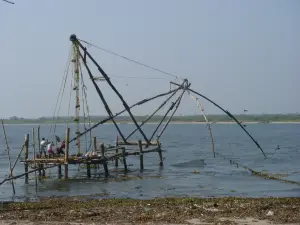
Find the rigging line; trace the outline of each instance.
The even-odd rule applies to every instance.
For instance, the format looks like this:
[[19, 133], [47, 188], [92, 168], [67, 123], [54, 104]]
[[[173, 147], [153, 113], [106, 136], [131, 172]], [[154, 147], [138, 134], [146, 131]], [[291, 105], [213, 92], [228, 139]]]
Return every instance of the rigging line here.
[[[84, 93], [83, 94], [84, 86], [82, 79], [81, 79], [82, 90], [81, 93], [82, 97], [83, 113], [83, 118], [84, 128], [86, 131], [86, 121], [85, 108]], [[85, 148], [87, 152], [87, 138], [85, 133]], [[79, 65], [79, 69], [81, 73], [81, 71], [81, 68]], [[82, 74], [81, 74], [81, 78], [82, 78]]]
[[210, 139], [211, 137], [212, 147], [212, 151], [214, 155], [215, 158], [214, 140], [212, 134], [211, 127], [209, 122], [204, 112], [204, 109], [202, 105], [198, 99], [199, 98], [194, 97], [189, 91], [187, 91], [190, 97], [194, 100], [195, 100], [197, 105], [202, 113], [207, 125], [209, 131]]
[[[72, 92], [73, 83], [73, 79], [70, 79], [71, 80], [70, 83], [70, 89], [69, 102], [68, 107], [67, 122], [67, 129], [69, 126], [70, 113], [71, 101], [72, 96], [73, 90]], [[73, 71], [73, 76], [72, 78], [75, 76], [75, 75]], [[78, 137], [75, 137], [75, 141], [77, 138]]]
[[[82, 91], [82, 95], [84, 95], [83, 99], [85, 102], [86, 109], [88, 116], [89, 129], [91, 126], [91, 121], [90, 116], [88, 103], [87, 98], [86, 87], [84, 83], [84, 80], [82, 70], [81, 64], [79, 64], [80, 73], [81, 75]], [[90, 130], [89, 134], [90, 138], [90, 143], [89, 148], [86, 149], [86, 152], [90, 150], [92, 143], [92, 135]], [[85, 125], [84, 123], [85, 130], [87, 130]]]
[[[59, 93], [57, 97], [57, 99], [53, 115], [54, 118], [56, 116], [56, 112], [58, 104], [60, 97], [62, 98], [61, 93], [62, 89], [66, 88], [65, 87], [66, 82], [69, 69], [70, 65], [70, 62], [71, 52], [72, 54], [71, 50], [73, 49], [70, 49], [69, 52], [68, 61], [67, 59], [66, 67], [64, 72], [64, 76], [63, 76], [60, 88]], [[48, 135], [48, 137], [52, 129], [53, 124], [51, 123]], [[64, 88], [63, 86], [64, 83]]]
[[188, 86], [186, 87], [184, 87], [183, 91], [179, 99], [173, 112], [169, 118], [167, 122], [163, 128], [162, 130], [157, 137], [157, 140], [159, 140], [159, 139], [165, 130], [172, 119], [177, 110], [178, 109], [181, 102], [182, 98], [184, 94], [187, 89], [192, 84], [188, 84]]
[[171, 81], [169, 80], [164, 78], [152, 77], [144, 77], [128, 76], [123, 76], [113, 75], [108, 76], [111, 78], [115, 78], [113, 79], [117, 78], [132, 79], [145, 79], [149, 80], [147, 79], [152, 80], [162, 80]]
[[131, 62], [147, 68], [159, 72], [163, 74], [177, 78], [179, 78], [184, 79], [180, 77], [165, 71], [159, 69], [145, 64], [129, 58], [127, 57], [114, 52], [103, 48], [99, 46], [95, 45], [83, 40], [79, 39], [78, 40], [103, 51], [116, 56], [124, 59]]
[[[244, 127], [230, 112], [226, 110], [216, 103], [210, 99], [203, 95], [198, 92], [195, 91], [189, 88], [188, 89], [189, 91], [205, 99], [214, 105], [225, 113], [237, 123], [251, 139], [255, 144], [261, 151], [266, 159], [267, 157], [265, 153], [261, 147], [258, 143], [253, 137]], [[180, 85], [173, 82], [170, 82], [173, 84], [177, 86], [179, 86]]]
[[[150, 144], [148, 139], [144, 132], [143, 131], [139, 126], [127, 103], [124, 99], [122, 95], [120, 93], [115, 87], [110, 80], [108, 76], [105, 72], [97, 62], [86, 49], [86, 47], [85, 49], [79, 40], [78, 42], [78, 40], [75, 35], [70, 37], [72, 42], [76, 42], [79, 44], [75, 45], [79, 48], [79, 47], [84, 50], [84, 52], [94, 64], [105, 79], [107, 83], [110, 87], [115, 93], [118, 96], [122, 103], [132, 120], [135, 126], [136, 126], [146, 142], [149, 144]], [[97, 85], [93, 79], [93, 84], [94, 82], [98, 93], [100, 91]], [[125, 141], [123, 138], [123, 137], [121, 138]], [[82, 55], [81, 56], [83, 59]], [[115, 124], [114, 120], [113, 121]]]
[[[165, 114], [156, 128], [153, 133], [150, 139], [150, 142], [154, 136], [161, 125], [162, 123], [165, 119], [169, 113], [174, 107], [177, 103], [182, 95], [182, 93], [176, 100], [174, 103], [173, 101], [171, 105]], [[183, 82], [186, 83], [186, 81]]]
[[[84, 63], [86, 69], [98, 94], [100, 98], [103, 103], [106, 110], [110, 118], [112, 118], [113, 115], [102, 93], [95, 81], [93, 76], [89, 68], [77, 45], [75, 46], [78, 48], [78, 52], [80, 56], [80, 57]], [[116, 128], [122, 138], [124, 142], [126, 142], [125, 138], [123, 134], [120, 129], [116, 123], [114, 119], [112, 119], [112, 121]], [[80, 137], [79, 134], [78, 137]]]
[[[148, 117], [148, 118], [141, 123], [140, 126], [141, 127], [153, 117], [164, 105], [166, 105], [167, 102], [177, 93], [180, 88], [181, 90], [181, 87], [178, 87], [178, 88], [174, 90], [174, 91], [160, 106], [149, 116]], [[129, 134], [126, 138], [127, 141], [137, 130], [137, 128]], [[183, 82], [182, 86], [184, 84]]]
[[14, 2], [6, 0], [1, 0], [4, 2], [11, 4], [16, 4]]
[[[97, 127], [102, 124], [103, 124], [120, 115], [125, 112], [126, 112], [126, 109], [125, 109], [121, 111], [112, 116], [112, 117], [110, 116], [100, 121], [95, 124], [90, 128], [87, 131], [83, 132], [78, 136], [80, 136], [84, 135], [86, 132], [90, 132], [93, 129]], [[144, 99], [134, 104], [129, 107], [130, 109], [136, 106], [144, 104], [157, 98], [165, 96], [173, 92], [175, 90], [170, 90], [170, 91], [160, 94], [157, 95], [149, 98]], [[70, 140], [69, 143], [77, 139], [75, 138], [74, 138]]]

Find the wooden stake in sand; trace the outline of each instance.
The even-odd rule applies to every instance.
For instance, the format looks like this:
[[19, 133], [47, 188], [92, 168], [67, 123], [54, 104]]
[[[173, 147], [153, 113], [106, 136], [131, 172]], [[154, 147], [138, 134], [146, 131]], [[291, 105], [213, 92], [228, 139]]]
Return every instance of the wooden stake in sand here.
[[[3, 131], [5, 139], [6, 145], [6, 150], [8, 154], [9, 163], [10, 171], [10, 177], [13, 177], [13, 172], [11, 162], [10, 156], [10, 152], [7, 139], [6, 133], [4, 125], [3, 120], [1, 120]], [[15, 195], [15, 189], [13, 179], [12, 182], [13, 192]]]

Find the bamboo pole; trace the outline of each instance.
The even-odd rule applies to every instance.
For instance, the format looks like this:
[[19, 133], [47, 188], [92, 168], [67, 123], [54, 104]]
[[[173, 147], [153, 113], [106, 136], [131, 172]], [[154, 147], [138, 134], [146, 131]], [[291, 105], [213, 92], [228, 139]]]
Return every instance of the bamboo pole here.
[[[105, 176], [108, 176], [108, 172], [107, 161], [106, 159], [103, 163], [104, 170], [105, 172]], [[103, 158], [104, 160], [105, 158], [105, 148], [103, 142], [100, 147], [101, 149], [101, 155]]]
[[140, 170], [143, 170], [144, 169], [144, 165], [143, 154], [142, 141], [140, 140], [139, 139], [138, 143], [140, 154]]
[[[10, 177], [13, 177], [13, 171], [11, 161], [10, 154], [10, 150], [8, 144], [7, 137], [5, 129], [3, 120], [1, 120], [3, 131], [5, 139], [6, 146], [6, 150], [8, 155], [9, 163], [10, 173]], [[12, 180], [12, 184], [13, 192], [15, 195], [15, 190], [14, 183]]]
[[41, 157], [41, 152], [40, 141], [41, 143], [40, 138], [40, 124], [38, 127], [38, 132], [37, 130], [38, 134], [38, 147], [40, 154]]
[[17, 157], [12, 168], [13, 171], [19, 158], [23, 150], [24, 150], [25, 145], [24, 143], [20, 151], [19, 152]]
[[96, 152], [97, 152], [97, 142], [96, 137], [93, 137], [93, 151]]
[[69, 140], [70, 128], [67, 127], [66, 132], [66, 139], [65, 144], [66, 142], [65, 155], [65, 159], [64, 162], [65, 160], [64, 164], [65, 163], [64, 167], [65, 165], [64, 174], [66, 180], [68, 177], [68, 166], [69, 150]]
[[25, 165], [24, 163], [25, 171], [25, 183], [29, 182], [28, 181], [28, 163], [26, 161], [28, 160], [29, 144], [29, 134], [26, 134], [25, 137]]
[[[33, 151], [34, 157], [33, 155], [34, 163], [34, 167], [36, 170], [36, 156], [35, 141], [35, 131], [33, 127], [32, 129], [32, 139]], [[37, 180], [36, 171], [34, 172], [35, 174], [35, 184], [37, 188]]]
[[[118, 153], [118, 137], [117, 135], [116, 142], [116, 151], [115, 149], [117, 155]], [[115, 161], [115, 167], [118, 167], [118, 158], [116, 158]]]
[[[42, 157], [42, 153], [40, 143], [41, 143], [40, 136], [40, 124], [38, 127], [38, 146], [40, 157]], [[38, 162], [38, 168], [40, 168], [40, 170], [38, 170], [39, 176], [41, 176], [41, 166]]]

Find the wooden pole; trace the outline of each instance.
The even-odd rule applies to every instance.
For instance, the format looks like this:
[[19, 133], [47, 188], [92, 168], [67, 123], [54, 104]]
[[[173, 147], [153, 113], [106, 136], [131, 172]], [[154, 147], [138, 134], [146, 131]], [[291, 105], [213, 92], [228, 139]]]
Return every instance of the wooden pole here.
[[91, 163], [87, 162], [87, 177], [89, 177], [90, 179], [91, 175], [90, 164]]
[[[10, 153], [9, 147], [8, 144], [7, 137], [5, 129], [3, 120], [1, 120], [3, 131], [5, 139], [6, 146], [6, 150], [8, 155], [9, 164], [10, 172], [10, 177], [13, 177], [13, 171], [11, 162]], [[15, 195], [15, 189], [13, 180], [12, 179], [12, 184], [13, 192]]]
[[70, 128], [67, 127], [66, 132], [66, 137], [65, 141], [66, 145], [65, 150], [65, 162], [64, 162], [65, 164], [64, 167], [65, 165], [64, 174], [66, 180], [68, 177], [68, 166], [69, 150], [69, 140]]
[[123, 157], [124, 171], [127, 172], [127, 168], [126, 155], [125, 148], [122, 148]]
[[41, 143], [40, 138], [40, 124], [38, 127], [38, 132], [37, 130], [38, 134], [38, 147], [40, 154], [40, 158], [42, 154], [41, 152], [40, 141]]
[[[117, 135], [116, 142], [116, 154], [118, 154], [118, 137]], [[120, 159], [116, 158], [115, 161], [115, 167], [118, 167], [118, 160]]]
[[62, 167], [59, 163], [58, 168], [58, 178], [61, 179], [62, 175]]
[[[93, 151], [96, 152], [97, 152], [97, 138], [95, 137], [93, 137]], [[91, 177], [90, 164], [91, 163], [87, 162], [87, 177]]]
[[105, 176], [108, 176], [108, 171], [107, 162], [105, 158], [105, 149], [103, 142], [100, 147], [101, 147], [101, 155], [103, 159], [105, 159], [105, 161], [103, 163], [104, 170], [105, 172]]
[[96, 137], [93, 137], [93, 151], [96, 152], [97, 150], [97, 142]]
[[163, 166], [163, 159], [162, 154], [161, 145], [159, 141], [160, 140], [157, 140], [157, 144], [159, 149], [158, 148], [158, 152], [160, 160], [160, 161], [159, 165], [162, 166]]
[[[36, 156], [35, 141], [35, 131], [33, 127], [32, 129], [32, 139], [33, 151], [34, 157], [33, 155], [34, 163], [34, 168], [36, 169]], [[36, 171], [35, 172], [35, 184], [37, 188], [37, 180]]]
[[140, 169], [143, 170], [144, 168], [143, 153], [142, 145], [142, 141], [140, 140], [139, 139], [138, 143], [140, 154]]
[[[40, 143], [41, 143], [40, 136], [40, 124], [38, 127], [38, 147], [40, 156], [38, 157], [42, 157], [42, 153]], [[38, 164], [38, 168], [39, 166], [40, 170], [38, 170], [39, 176], [41, 176], [41, 164]]]
[[25, 137], [25, 165], [24, 163], [25, 169], [25, 174], [26, 172], [25, 179], [25, 183], [29, 182], [28, 181], [28, 163], [26, 162], [28, 159], [29, 143], [29, 134], [26, 134]]

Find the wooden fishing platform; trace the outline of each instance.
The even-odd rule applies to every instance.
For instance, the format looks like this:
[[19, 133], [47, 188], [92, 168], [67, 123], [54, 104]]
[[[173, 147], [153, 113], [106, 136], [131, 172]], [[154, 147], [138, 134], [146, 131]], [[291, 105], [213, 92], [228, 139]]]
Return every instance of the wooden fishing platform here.
[[[107, 164], [110, 161], [115, 161], [115, 168], [119, 165], [118, 161], [121, 160], [124, 166], [124, 171], [127, 172], [127, 166], [126, 157], [136, 155], [140, 155], [140, 169], [143, 170], [144, 168], [144, 159], [143, 154], [154, 152], [157, 152], [160, 160], [159, 165], [163, 167], [162, 151], [160, 142], [158, 140], [147, 143], [140, 140], [135, 142], [133, 141], [124, 142], [119, 140], [117, 136], [116, 145], [114, 146], [105, 147], [103, 143], [97, 146], [97, 141], [95, 136], [93, 139], [93, 148], [92, 155], [86, 154], [69, 154], [69, 144], [66, 144], [65, 155], [61, 156], [56, 154], [52, 155], [39, 155], [34, 152], [32, 159], [28, 158], [29, 152], [29, 134], [25, 134], [25, 141], [24, 145], [25, 149], [25, 159], [20, 161], [25, 165], [25, 179], [28, 180], [28, 167], [38, 171], [40, 176], [45, 176], [45, 169], [50, 165], [51, 167], [58, 166], [58, 176], [62, 178], [62, 173], [61, 168], [62, 164], [65, 168], [65, 172], [64, 174], [65, 178], [68, 178], [68, 166], [82, 164], [86, 165], [87, 171], [87, 176], [90, 177], [91, 175], [90, 169], [90, 165], [103, 165], [106, 177], [109, 175]], [[69, 140], [70, 128], [67, 128], [65, 140]], [[136, 149], [132, 149], [132, 146], [136, 146], [139, 148]], [[131, 146], [129, 149], [128, 146]]]

